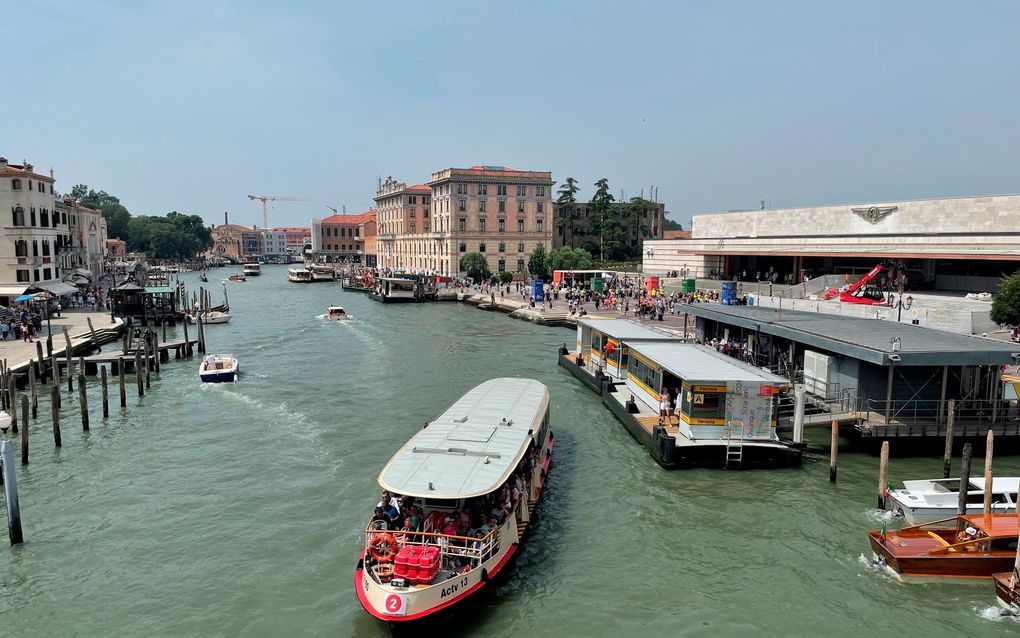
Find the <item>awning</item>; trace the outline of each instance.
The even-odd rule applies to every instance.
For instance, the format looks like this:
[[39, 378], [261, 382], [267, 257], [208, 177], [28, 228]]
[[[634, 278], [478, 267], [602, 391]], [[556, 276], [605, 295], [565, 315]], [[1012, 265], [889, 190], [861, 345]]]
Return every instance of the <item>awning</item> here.
[[11, 285], [9, 286], [0, 286], [0, 296], [19, 296], [25, 293], [28, 287], [27, 285]]
[[76, 268], [74, 272], [76, 275], [80, 275], [87, 278], [91, 279], [92, 275], [91, 271], [83, 268]]
[[79, 292], [78, 288], [64, 282], [50, 282], [48, 283], [42, 283], [38, 284], [38, 287], [49, 291], [58, 296], [62, 296], [77, 293]]

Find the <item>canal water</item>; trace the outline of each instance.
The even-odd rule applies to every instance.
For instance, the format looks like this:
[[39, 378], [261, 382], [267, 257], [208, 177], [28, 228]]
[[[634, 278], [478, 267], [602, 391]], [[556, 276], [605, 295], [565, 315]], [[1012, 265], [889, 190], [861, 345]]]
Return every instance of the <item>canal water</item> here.
[[[354, 594], [352, 573], [362, 540], [361, 531], [380, 493], [375, 479], [384, 463], [409, 436], [474, 385], [493, 376], [535, 377], [549, 386], [558, 446], [536, 524], [511, 576], [497, 591], [443, 629], [446, 636], [748, 636], [1016, 636], [1017, 622], [998, 618], [991, 583], [902, 583], [869, 565], [865, 531], [884, 525], [873, 508], [878, 461], [869, 455], [842, 453], [837, 484], [828, 483], [827, 451], [816, 450], [799, 470], [745, 472], [661, 470], [588, 389], [556, 366], [556, 348], [574, 335], [454, 303], [414, 306], [382, 305], [332, 284], [290, 285], [284, 267], [267, 266], [262, 277], [228, 283], [233, 323], [209, 328], [210, 350], [238, 355], [243, 377], [237, 384], [201, 385], [194, 361], [170, 361], [141, 402], [130, 390], [127, 410], [101, 422], [97, 387], [91, 387], [92, 431], [82, 434], [73, 400], [65, 400], [62, 449], [53, 449], [46, 402], [33, 432], [31, 465], [19, 468], [26, 544], [0, 550], [0, 636], [386, 636], [388, 629], [361, 610]], [[892, 480], [939, 475], [941, 459], [893, 459]], [[354, 319], [333, 324], [320, 318], [329, 303], [341, 303]], [[1001, 458], [999, 472], [1020, 475], [1020, 458]], [[225, 269], [213, 272], [214, 304], [218, 300]], [[827, 449], [828, 433], [811, 432]], [[198, 286], [196, 275], [185, 275], [190, 290]]]

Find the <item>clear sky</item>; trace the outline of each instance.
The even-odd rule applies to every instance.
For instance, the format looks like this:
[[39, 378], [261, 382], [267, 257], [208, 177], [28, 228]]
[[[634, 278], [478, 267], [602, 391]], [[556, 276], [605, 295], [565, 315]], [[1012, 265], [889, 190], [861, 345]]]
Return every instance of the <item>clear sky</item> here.
[[237, 223], [261, 223], [260, 205], [246, 199], [247, 193], [306, 197], [310, 202], [275, 204], [272, 225], [306, 225], [330, 204], [355, 213], [370, 207], [379, 176], [419, 184], [440, 168], [486, 164], [552, 172], [557, 182], [573, 175], [590, 197], [594, 180], [607, 176], [616, 195], [634, 196], [654, 184], [672, 216], [686, 225], [692, 213], [756, 207], [762, 197], [774, 208], [827, 203], [1020, 192], [1020, 1], [822, 2], [463, 1], [369, 2], [18, 0], [0, 10], [0, 47], [2, 51], [0, 155], [55, 170], [60, 190], [82, 182], [118, 195], [134, 214], [194, 213], [219, 224], [226, 210]]

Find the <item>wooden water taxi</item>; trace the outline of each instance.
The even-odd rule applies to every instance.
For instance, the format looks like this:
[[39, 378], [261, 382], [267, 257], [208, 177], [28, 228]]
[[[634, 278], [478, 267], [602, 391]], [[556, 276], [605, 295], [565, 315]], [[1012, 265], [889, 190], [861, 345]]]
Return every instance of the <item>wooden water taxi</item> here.
[[395, 624], [432, 617], [492, 586], [495, 578], [505, 573], [533, 519], [535, 506], [542, 494], [553, 453], [553, 436], [549, 423], [549, 393], [545, 385], [532, 379], [496, 378], [478, 385], [416, 434], [387, 463], [377, 479], [385, 493], [365, 531], [365, 544], [355, 569], [354, 584], [360, 603], [370, 615]]
[[237, 380], [239, 369], [239, 363], [236, 357], [230, 354], [209, 354], [201, 363], [199, 369], [200, 380], [205, 383], [210, 383], [233, 382]]
[[251, 262], [243, 264], [243, 274], [246, 276], [261, 276], [261, 268], [259, 263], [255, 262]]
[[199, 280], [202, 282], [208, 283], [208, 277], [206, 273], [202, 272], [199, 276]]
[[294, 268], [288, 269], [288, 273], [287, 277], [289, 282], [304, 283], [308, 283], [312, 281], [312, 272], [303, 267], [301, 268]]
[[[903, 489], [891, 490], [887, 501], [889, 510], [902, 517], [909, 526], [943, 518], [958, 511], [960, 479], [956, 478], [943, 479], [909, 480], [903, 482]], [[1015, 512], [1018, 489], [1020, 489], [1020, 477], [994, 477], [992, 485], [992, 512], [997, 513]], [[967, 514], [982, 514], [985, 488], [985, 481], [983, 477], [969, 479], [967, 494]]]
[[346, 312], [341, 306], [337, 305], [331, 305], [326, 308], [326, 315], [327, 319], [336, 320], [346, 320], [348, 317]]
[[993, 578], [997, 599], [1000, 605], [1006, 609], [1012, 616], [1020, 616], [1020, 575], [1016, 566], [1014, 566], [1013, 571], [993, 574]]
[[228, 277], [228, 281], [245, 282], [247, 277], [243, 274], [233, 274]]
[[989, 578], [995, 573], [1011, 570], [1015, 561], [1020, 526], [1016, 514], [979, 514], [958, 516], [908, 527], [895, 531], [868, 531], [869, 541], [876, 558], [901, 576]]

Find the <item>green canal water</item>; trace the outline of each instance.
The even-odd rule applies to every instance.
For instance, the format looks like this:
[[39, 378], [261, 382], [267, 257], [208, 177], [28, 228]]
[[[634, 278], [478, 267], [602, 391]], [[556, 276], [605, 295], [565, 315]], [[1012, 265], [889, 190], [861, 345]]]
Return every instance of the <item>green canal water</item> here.
[[[557, 451], [536, 524], [511, 576], [499, 589], [447, 626], [447, 636], [823, 636], [1015, 636], [1018, 623], [998, 618], [990, 583], [902, 583], [868, 565], [865, 530], [884, 524], [873, 506], [878, 461], [869, 455], [842, 453], [837, 485], [828, 483], [827, 451], [814, 451], [800, 470], [663, 472], [586, 387], [556, 365], [556, 348], [573, 335], [457, 304], [385, 306], [331, 284], [298, 285], [285, 282], [286, 268], [269, 266], [262, 277], [229, 285], [233, 323], [209, 328], [210, 350], [235, 353], [241, 360], [243, 379], [234, 385], [200, 385], [194, 361], [170, 361], [141, 402], [131, 391], [126, 411], [101, 421], [97, 388], [91, 387], [92, 431], [82, 434], [75, 406], [63, 412], [63, 449], [53, 449], [46, 402], [33, 432], [31, 465], [19, 468], [26, 544], [0, 550], [0, 636], [386, 636], [387, 627], [362, 612], [354, 594], [352, 572], [362, 539], [360, 531], [378, 496], [376, 476], [387, 459], [413, 432], [481, 380], [497, 376], [535, 377], [550, 387]], [[941, 459], [893, 459], [892, 480], [938, 475]], [[349, 323], [329, 323], [316, 316], [337, 301], [354, 317]], [[996, 465], [1001, 473], [1020, 474], [1020, 458], [1003, 457]], [[213, 273], [214, 298], [218, 298], [227, 269]], [[812, 433], [827, 448], [828, 435]], [[185, 275], [191, 290], [198, 277]]]

